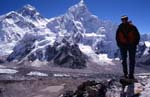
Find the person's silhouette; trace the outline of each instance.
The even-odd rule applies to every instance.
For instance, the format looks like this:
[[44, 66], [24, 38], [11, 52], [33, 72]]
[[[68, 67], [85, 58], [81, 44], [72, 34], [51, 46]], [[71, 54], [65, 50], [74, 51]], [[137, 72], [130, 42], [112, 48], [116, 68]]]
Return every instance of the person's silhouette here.
[[[134, 75], [135, 61], [136, 47], [139, 42], [140, 38], [140, 37], [139, 33], [137, 29], [132, 23], [128, 21], [128, 17], [126, 16], [122, 16], [121, 19], [122, 23], [119, 26], [116, 32], [116, 38], [117, 44], [120, 49], [122, 60], [123, 70], [124, 76], [125, 78], [134, 79]], [[127, 57], [127, 53], [129, 53], [129, 71], [128, 73]]]

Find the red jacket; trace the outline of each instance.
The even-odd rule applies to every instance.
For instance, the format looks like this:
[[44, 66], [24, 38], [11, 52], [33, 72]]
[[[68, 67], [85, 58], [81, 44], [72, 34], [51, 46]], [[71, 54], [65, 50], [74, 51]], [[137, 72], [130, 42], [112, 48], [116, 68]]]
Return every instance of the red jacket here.
[[120, 24], [116, 32], [116, 38], [117, 44], [119, 47], [122, 46], [131, 45], [135, 45], [135, 46], [139, 43], [140, 37], [139, 33], [137, 29], [134, 25], [127, 23], [126, 24], [122, 23], [123, 24]]

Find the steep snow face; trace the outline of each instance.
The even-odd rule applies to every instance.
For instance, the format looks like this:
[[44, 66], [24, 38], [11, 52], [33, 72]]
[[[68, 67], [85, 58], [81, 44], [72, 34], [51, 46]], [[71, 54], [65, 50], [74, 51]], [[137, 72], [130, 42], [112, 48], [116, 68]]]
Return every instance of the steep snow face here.
[[59, 66], [73, 68], [82, 68], [86, 66], [85, 63], [86, 63], [85, 59], [86, 59], [85, 57], [80, 50], [77, 44], [71, 43], [73, 42], [68, 41], [68, 39], [63, 38], [61, 41], [59, 37], [57, 41], [55, 34], [49, 36], [45, 35], [38, 34], [26, 34], [22, 40], [15, 46], [14, 50], [9, 56], [7, 59], [8, 61], [17, 60], [21, 62], [25, 60], [30, 61], [34, 61], [37, 59], [41, 61], [49, 61], [53, 62], [54, 66], [56, 63], [56, 67], [57, 65]]
[[101, 23], [97, 16], [91, 14], [88, 9], [84, 2], [82, 1], [77, 4], [69, 8], [67, 13], [66, 14], [66, 18], [68, 16], [70, 18], [76, 21], [77, 21], [81, 22], [86, 30], [86, 33], [96, 32], [101, 25]]
[[[81, 28], [83, 31], [84, 32], [89, 33], [96, 32], [100, 26], [101, 25], [100, 20], [96, 16], [91, 14], [88, 9], [84, 3], [85, 2], [81, 2], [69, 8], [67, 12], [63, 15], [62, 16], [51, 19], [48, 25], [48, 27], [54, 31], [55, 32], [56, 32], [60, 29], [62, 29], [60, 30], [64, 29], [69, 32], [73, 32], [72, 31], [76, 23], [74, 22], [78, 22], [80, 24], [75, 26], [77, 26], [77, 28]], [[57, 30], [56, 30], [52, 28], [56, 28]], [[75, 31], [77, 32], [76, 29]], [[57, 29], [58, 27], [59, 29]], [[80, 27], [81, 26], [83, 27]]]
[[49, 29], [50, 28], [52, 32], [59, 33], [66, 33], [71, 35], [71, 37], [73, 37], [77, 36], [75, 40], [78, 42], [82, 43], [86, 45], [90, 45], [95, 52], [99, 52], [108, 53], [109, 57], [114, 55], [113, 52], [115, 52], [117, 48], [116, 46], [115, 37], [115, 33], [117, 26], [118, 25], [113, 24], [109, 21], [103, 21], [98, 19], [98, 17], [90, 13], [90, 12], [84, 2], [85, 1], [80, 1], [79, 3], [69, 8], [67, 12], [63, 15], [55, 18], [50, 19], [50, 21], [47, 25]]
[[69, 40], [73, 42], [76, 42], [77, 43], [81, 41], [83, 37], [84, 32], [85, 34], [85, 29], [82, 24], [83, 23], [81, 23], [77, 21], [71, 20], [64, 16], [59, 16], [61, 17], [55, 17], [57, 18], [50, 19], [50, 21], [47, 26], [48, 26], [49, 29], [53, 32], [58, 34], [58, 36], [64, 37], [68, 37], [68, 41]]
[[[16, 60], [20, 60], [26, 57], [28, 57], [27, 55], [31, 53], [32, 55], [32, 53], [37, 51], [42, 50], [48, 45], [50, 45], [54, 43], [56, 36], [56, 35], [52, 33], [51, 35], [49, 34], [47, 34], [39, 32], [35, 32], [33, 33], [26, 33], [23, 38], [23, 39], [18, 42], [14, 48], [12, 53], [11, 54], [10, 56], [9, 54], [8, 60], [10, 61], [15, 59]], [[39, 55], [41, 54], [37, 55], [37, 56], [41, 56]], [[38, 51], [37, 53], [39, 53]]]
[[92, 61], [101, 65], [115, 65], [112, 61], [112, 59], [108, 58], [108, 55], [106, 54], [97, 54], [93, 51], [91, 47], [86, 45], [80, 44], [79, 43], [79, 47], [82, 52], [87, 56], [89, 60], [93, 60]]
[[137, 48], [137, 55], [138, 57], [142, 57], [145, 56], [150, 55], [150, 42], [148, 41], [144, 41], [146, 42], [140, 42]]
[[[37, 34], [33, 32], [41, 33], [39, 32], [41, 32], [48, 35], [51, 35], [52, 33], [46, 26], [46, 25], [48, 22], [48, 20], [40, 15], [40, 14], [35, 8], [30, 5], [25, 5], [23, 8], [17, 11], [12, 11], [4, 15], [0, 16], [0, 54], [5, 55], [11, 54], [9, 53], [12, 52], [12, 48], [14, 47], [17, 42], [18, 41], [22, 39], [26, 33], [30, 33]], [[4, 49], [6, 50], [3, 50]]]
[[26, 32], [30, 32], [31, 30], [32, 29], [36, 27], [32, 24], [33, 23], [27, 22], [24, 18], [24, 17], [13, 11], [11, 12], [10, 12], [3, 17], [4, 18], [0, 20], [0, 40], [2, 41], [9, 42], [14, 40], [15, 41], [19, 40], [22, 36], [23, 37]]
[[21, 9], [17, 12], [22, 15], [22, 16], [26, 18], [27, 21], [28, 19], [28, 21], [33, 23], [34, 25], [39, 26], [45, 26], [47, 24], [47, 20], [42, 16], [40, 14], [36, 9], [36, 8], [28, 4], [26, 5]]
[[143, 65], [150, 65], [150, 42], [148, 41], [144, 41], [146, 42], [140, 42], [138, 46], [137, 52], [137, 56], [138, 58], [137, 63]]
[[15, 44], [18, 42], [14, 41], [9, 43], [7, 42], [0, 42], [0, 52], [1, 56], [5, 55], [3, 56], [7, 55], [6, 56], [12, 53], [13, 51], [13, 49], [15, 45]]
[[8, 41], [8, 42], [12, 41], [16, 41], [22, 38], [27, 32], [30, 33], [38, 31], [49, 32], [50, 32], [50, 30], [46, 28], [46, 25], [48, 21], [40, 15], [40, 13], [36, 11], [36, 9], [30, 5], [25, 5], [24, 7], [17, 12], [13, 11], [10, 12], [0, 17], [0, 40], [2, 41], [6, 41], [4, 42]]

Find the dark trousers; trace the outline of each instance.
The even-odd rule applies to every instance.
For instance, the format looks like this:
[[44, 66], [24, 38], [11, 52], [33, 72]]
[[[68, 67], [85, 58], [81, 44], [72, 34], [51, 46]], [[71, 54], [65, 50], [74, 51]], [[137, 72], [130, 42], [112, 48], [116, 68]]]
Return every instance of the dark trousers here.
[[123, 71], [126, 76], [128, 74], [128, 70], [127, 59], [127, 53], [129, 53], [129, 75], [133, 75], [134, 74], [135, 64], [135, 58], [136, 50], [136, 46], [128, 45], [129, 46], [120, 47], [120, 50], [122, 59]]

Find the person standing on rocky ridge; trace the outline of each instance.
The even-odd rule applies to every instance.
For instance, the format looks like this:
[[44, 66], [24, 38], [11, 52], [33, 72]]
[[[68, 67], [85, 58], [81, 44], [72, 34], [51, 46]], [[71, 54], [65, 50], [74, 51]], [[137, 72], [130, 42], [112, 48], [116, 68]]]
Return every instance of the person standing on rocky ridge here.
[[[140, 39], [140, 35], [138, 30], [132, 23], [128, 21], [128, 16], [125, 15], [121, 17], [121, 20], [122, 22], [119, 26], [116, 32], [116, 40], [118, 47], [119, 47], [122, 59], [122, 63], [124, 76], [125, 78], [134, 79], [134, 75], [135, 63], [136, 47], [138, 44]], [[128, 73], [127, 57], [128, 54], [126, 53], [129, 53], [129, 71]]]

